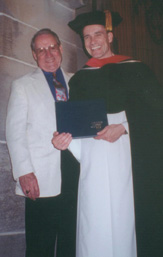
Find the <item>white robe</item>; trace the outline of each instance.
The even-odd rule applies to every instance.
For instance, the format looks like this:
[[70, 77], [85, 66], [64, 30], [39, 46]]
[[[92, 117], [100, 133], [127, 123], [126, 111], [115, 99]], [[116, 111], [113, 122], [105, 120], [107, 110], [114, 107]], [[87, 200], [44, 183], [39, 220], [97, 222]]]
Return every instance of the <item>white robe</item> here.
[[[92, 138], [86, 139], [74, 139], [70, 145], [70, 149], [75, 156], [80, 161], [81, 169], [79, 183], [78, 200], [77, 231], [76, 257], [136, 257], [136, 248], [135, 225], [134, 211], [133, 194], [133, 187], [131, 163], [131, 159], [129, 135], [127, 134], [121, 136], [116, 142], [112, 143], [102, 140], [96, 140]], [[117, 114], [108, 114], [108, 118], [109, 124], [114, 124], [123, 123], [127, 129], [127, 125], [125, 111]]]

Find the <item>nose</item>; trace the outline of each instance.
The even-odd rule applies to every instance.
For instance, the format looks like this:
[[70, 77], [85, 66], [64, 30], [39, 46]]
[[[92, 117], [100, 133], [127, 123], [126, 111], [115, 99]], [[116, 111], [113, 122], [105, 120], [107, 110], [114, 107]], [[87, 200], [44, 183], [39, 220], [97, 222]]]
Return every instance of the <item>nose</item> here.
[[96, 39], [95, 41], [95, 37], [91, 37], [90, 40], [91, 45], [95, 43]]
[[52, 55], [51, 51], [48, 47], [48, 49], [45, 49], [45, 53], [47, 57], [51, 57]]

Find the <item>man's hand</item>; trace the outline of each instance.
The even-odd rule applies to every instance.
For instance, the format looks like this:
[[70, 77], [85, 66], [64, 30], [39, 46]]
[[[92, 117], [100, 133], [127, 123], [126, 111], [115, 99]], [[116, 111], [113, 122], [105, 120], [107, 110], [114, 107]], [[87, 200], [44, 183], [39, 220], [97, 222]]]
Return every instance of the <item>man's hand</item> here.
[[119, 139], [122, 135], [126, 133], [126, 131], [123, 125], [121, 124], [111, 124], [113, 125], [106, 126], [104, 129], [97, 133], [97, 137], [96, 135], [95, 139], [102, 139], [110, 142], [114, 142]]
[[39, 197], [40, 194], [38, 182], [36, 176], [35, 177], [34, 173], [30, 173], [28, 174], [27, 174], [23, 176], [19, 177], [19, 181], [22, 188], [24, 194], [31, 199], [34, 200]]
[[55, 148], [59, 150], [65, 150], [67, 149], [69, 145], [72, 140], [72, 135], [68, 133], [63, 133], [59, 134], [59, 132], [54, 132], [52, 140], [52, 143]]

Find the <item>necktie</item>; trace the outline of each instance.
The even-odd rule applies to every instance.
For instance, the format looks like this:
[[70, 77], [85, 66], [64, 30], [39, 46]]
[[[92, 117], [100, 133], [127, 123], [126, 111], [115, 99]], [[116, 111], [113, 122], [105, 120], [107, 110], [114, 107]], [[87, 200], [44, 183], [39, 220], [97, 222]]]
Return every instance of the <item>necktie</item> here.
[[57, 74], [53, 74], [53, 81], [55, 89], [56, 95], [56, 100], [59, 101], [67, 101], [66, 91], [62, 84], [58, 81], [57, 82], [56, 75]]

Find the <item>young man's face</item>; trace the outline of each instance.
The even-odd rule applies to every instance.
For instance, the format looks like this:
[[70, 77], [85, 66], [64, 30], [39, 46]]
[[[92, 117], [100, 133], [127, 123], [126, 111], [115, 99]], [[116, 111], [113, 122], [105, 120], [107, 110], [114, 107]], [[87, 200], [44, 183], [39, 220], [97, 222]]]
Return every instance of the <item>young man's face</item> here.
[[92, 57], [100, 59], [109, 57], [113, 55], [112, 50], [111, 52], [110, 44], [113, 40], [113, 36], [112, 32], [107, 33], [104, 26], [102, 25], [89, 25], [85, 27], [84, 26], [83, 33], [85, 47], [87, 51]]
[[50, 72], [54, 72], [60, 67], [62, 60], [62, 46], [58, 44], [56, 40], [52, 35], [48, 34], [44, 34], [37, 36], [35, 40], [35, 51], [33, 51], [33, 56], [37, 63], [39, 67], [45, 71]]

